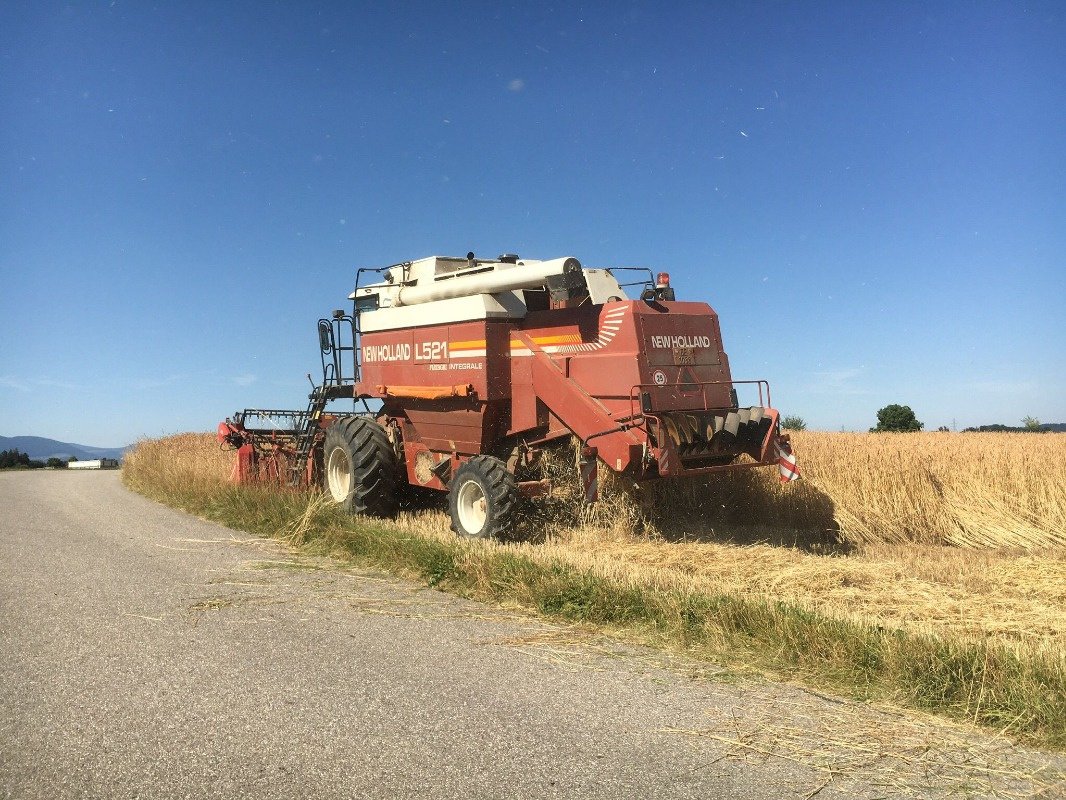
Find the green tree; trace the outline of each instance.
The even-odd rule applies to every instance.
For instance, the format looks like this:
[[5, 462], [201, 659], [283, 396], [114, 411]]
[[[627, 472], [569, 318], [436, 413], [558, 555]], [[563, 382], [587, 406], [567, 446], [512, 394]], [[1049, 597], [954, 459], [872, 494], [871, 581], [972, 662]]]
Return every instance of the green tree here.
[[47, 459], [47, 467], [52, 468], [67, 468], [67, 462], [57, 457], [51, 457]]
[[0, 452], [0, 468], [28, 467], [32, 465], [28, 454], [23, 453], [16, 449], [11, 449]]
[[1022, 419], [1022, 423], [1026, 430], [1031, 431], [1036, 431], [1040, 430], [1041, 424], [1039, 419], [1027, 415]]
[[878, 423], [875, 428], [871, 428], [869, 432], [901, 432], [920, 431], [924, 426], [916, 417], [912, 409], [908, 406], [896, 404], [891, 404], [884, 407], [877, 412]]
[[799, 416], [785, 416], [780, 424], [786, 429], [796, 431], [803, 431], [807, 427], [804, 419]]

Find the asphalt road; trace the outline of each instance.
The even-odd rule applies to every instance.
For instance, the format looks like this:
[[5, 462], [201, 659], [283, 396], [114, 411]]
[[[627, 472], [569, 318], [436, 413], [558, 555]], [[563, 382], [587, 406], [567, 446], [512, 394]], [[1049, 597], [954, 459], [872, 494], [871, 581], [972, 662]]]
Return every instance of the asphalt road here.
[[724, 673], [688, 662], [458, 599], [374, 572], [296, 556], [277, 545], [172, 511], [124, 490], [116, 473], [0, 473], [0, 797], [9, 798], [552, 798], [748, 798], [993, 796], [1001, 790], [1053, 785], [1062, 762], [979, 734]]

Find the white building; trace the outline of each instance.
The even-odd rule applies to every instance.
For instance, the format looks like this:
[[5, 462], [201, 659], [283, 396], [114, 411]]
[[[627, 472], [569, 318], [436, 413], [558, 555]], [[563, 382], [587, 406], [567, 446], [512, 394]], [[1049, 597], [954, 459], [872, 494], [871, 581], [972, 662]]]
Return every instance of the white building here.
[[73, 461], [68, 464], [68, 469], [81, 469], [85, 470], [96, 469], [114, 469], [120, 466], [118, 460], [109, 458], [103, 458], [95, 460]]

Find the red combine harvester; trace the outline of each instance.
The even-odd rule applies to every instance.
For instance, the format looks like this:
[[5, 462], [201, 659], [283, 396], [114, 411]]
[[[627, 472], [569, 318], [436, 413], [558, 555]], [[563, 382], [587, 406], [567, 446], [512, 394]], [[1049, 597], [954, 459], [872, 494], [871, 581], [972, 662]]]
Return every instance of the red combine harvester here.
[[[667, 274], [632, 268], [589, 269], [573, 257], [534, 262], [506, 254], [489, 261], [470, 254], [465, 258], [433, 257], [357, 273], [353, 314], [338, 311], [318, 323], [323, 380], [313, 388], [306, 411], [246, 409], [219, 425], [219, 440], [237, 449], [233, 478], [240, 482], [273, 480], [296, 486], [321, 482], [336, 502], [353, 513], [384, 517], [396, 511], [399, 494], [407, 484], [447, 492], [454, 529], [461, 535], [487, 537], [507, 529], [519, 495], [538, 496], [551, 490], [546, 480], [521, 480], [547, 446], [574, 435], [581, 441], [579, 464], [589, 503], [596, 500], [596, 472], [600, 463], [636, 482], [763, 466], [778, 466], [785, 481], [799, 476], [765, 380], [732, 381], [715, 311], [704, 302], [677, 302]], [[326, 413], [326, 404], [343, 398], [363, 402], [362, 412]], [[615, 274], [639, 272], [637, 280], [621, 284]], [[756, 402], [741, 407], [738, 387]], [[375, 283], [361, 284], [365, 273], [378, 273]], [[628, 299], [625, 289], [638, 287], [639, 299]]]

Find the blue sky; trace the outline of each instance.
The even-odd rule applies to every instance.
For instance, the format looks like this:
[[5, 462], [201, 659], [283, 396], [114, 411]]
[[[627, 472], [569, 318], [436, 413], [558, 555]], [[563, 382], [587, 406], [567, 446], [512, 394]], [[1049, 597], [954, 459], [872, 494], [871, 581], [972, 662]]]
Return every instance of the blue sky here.
[[103, 3], [7, 3], [0, 12], [0, 435], [41, 435], [105, 447], [181, 430], [207, 430], [241, 406], [303, 407], [309, 372], [318, 372], [314, 320], [346, 302], [357, 268], [436, 254], [516, 252], [533, 259], [573, 255], [589, 266], [642, 265], [670, 271], [681, 298], [706, 300], [718, 311], [735, 378], [769, 378], [777, 407], [823, 429], [866, 430], [886, 403], [910, 404], [926, 426], [1066, 420], [1066, 14], [1061, 3], [445, 4], [441, 3]]

